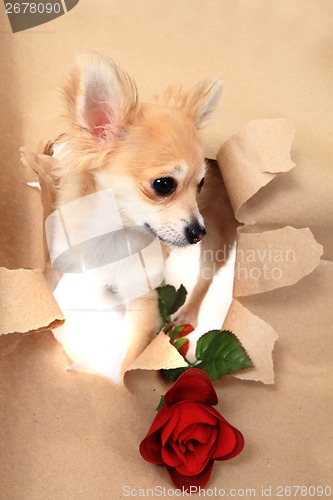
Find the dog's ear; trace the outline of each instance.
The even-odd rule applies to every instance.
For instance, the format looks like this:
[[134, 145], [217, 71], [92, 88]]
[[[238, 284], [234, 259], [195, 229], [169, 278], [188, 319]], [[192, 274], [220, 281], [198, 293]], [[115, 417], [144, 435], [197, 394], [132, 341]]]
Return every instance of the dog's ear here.
[[185, 104], [185, 110], [189, 116], [193, 119], [196, 127], [199, 128], [206, 124], [207, 121], [218, 105], [223, 89], [223, 80], [221, 79], [210, 81], [204, 81], [195, 86], [188, 94]]
[[170, 88], [167, 90], [166, 95], [167, 104], [182, 110], [192, 119], [197, 129], [205, 125], [210, 116], [216, 108], [219, 102], [223, 89], [223, 79], [217, 79], [215, 80], [203, 81], [198, 84], [188, 92], [183, 91], [181, 88], [176, 89]]
[[70, 114], [75, 125], [88, 130], [98, 141], [106, 141], [116, 138], [121, 138], [126, 132], [126, 127], [131, 121], [137, 109], [138, 103], [136, 85], [126, 73], [109, 59], [97, 53], [90, 52], [82, 54], [77, 58], [76, 67], [71, 80], [65, 91]]

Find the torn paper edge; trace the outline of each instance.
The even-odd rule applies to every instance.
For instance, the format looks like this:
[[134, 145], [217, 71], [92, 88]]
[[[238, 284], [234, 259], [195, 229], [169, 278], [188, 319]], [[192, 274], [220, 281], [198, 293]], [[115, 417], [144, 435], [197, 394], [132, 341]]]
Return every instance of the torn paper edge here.
[[253, 224], [257, 221], [251, 219], [251, 214], [246, 212], [247, 202], [251, 199], [265, 186], [269, 183], [280, 173], [289, 171], [296, 166], [290, 157], [290, 151], [295, 132], [295, 126], [290, 120], [283, 118], [268, 120], [252, 120], [222, 145], [217, 155], [217, 159], [235, 215], [238, 221], [248, 224]]

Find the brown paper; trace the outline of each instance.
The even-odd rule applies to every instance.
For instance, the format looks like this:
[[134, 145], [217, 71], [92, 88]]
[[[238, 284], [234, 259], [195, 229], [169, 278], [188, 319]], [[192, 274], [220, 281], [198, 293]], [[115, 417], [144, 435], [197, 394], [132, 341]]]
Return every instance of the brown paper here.
[[236, 332], [237, 337], [245, 348], [255, 368], [241, 371], [234, 375], [239, 379], [260, 381], [266, 384], [270, 384], [274, 383], [274, 372], [273, 368], [272, 355], [274, 344], [278, 337], [277, 332], [267, 323], [257, 316], [253, 314], [234, 298], [222, 328]]
[[[261, 225], [254, 232], [285, 227], [309, 228], [317, 241], [324, 246], [324, 259], [315, 270], [293, 285], [241, 298], [241, 305], [280, 332], [274, 348], [275, 386], [242, 381], [228, 376], [214, 383], [219, 399], [216, 409], [245, 435], [245, 447], [241, 455], [232, 460], [215, 464], [207, 489], [225, 491], [225, 496], [261, 498], [316, 498], [316, 488], [332, 487], [332, 399], [333, 249], [333, 155], [332, 140], [333, 116], [332, 81], [333, 3], [326, 0], [265, 0], [166, 2], [162, 0], [146, 0], [144, 10], [141, 3], [118, 0], [103, 3], [80, 0], [74, 8], [54, 21], [13, 35], [2, 1], [0, 5], [1, 42], [0, 61], [0, 140], [1, 144], [0, 185], [0, 265], [11, 269], [38, 268], [43, 265], [40, 196], [36, 189], [27, 189], [26, 183], [36, 178], [19, 162], [19, 148], [23, 143], [33, 152], [38, 141], [56, 137], [64, 130], [57, 117], [63, 110], [57, 91], [70, 72], [76, 53], [86, 49], [99, 51], [110, 56], [136, 79], [140, 97], [148, 101], [171, 83], [193, 86], [199, 79], [224, 77], [225, 88], [221, 104], [204, 132], [206, 156], [214, 159], [221, 145], [253, 119], [286, 117], [298, 126], [291, 157], [298, 167], [277, 176], [245, 204], [251, 220]], [[8, 348], [7, 355], [0, 358], [0, 497], [13, 500], [61, 500], [68, 498], [80, 500], [124, 498], [130, 487], [139, 499], [139, 489], [152, 498], [161, 498], [155, 488], [165, 488], [166, 496], [176, 496], [165, 468], [143, 462], [138, 452], [138, 444], [150, 427], [160, 396], [170, 387], [155, 371], [136, 370], [129, 373], [127, 379], [129, 391], [97, 376], [66, 371], [68, 361], [61, 347], [47, 331], [42, 333], [2, 335], [0, 340]], [[14, 337], [21, 343], [9, 353]], [[327, 489], [324, 499], [332, 495]]]
[[139, 369], [151, 370], [168, 369], [188, 366], [184, 359], [175, 348], [171, 345], [169, 336], [162, 332], [161, 331], [135, 361], [132, 365], [128, 367], [126, 371], [129, 371]]
[[48, 155], [31, 152], [26, 147], [21, 147], [20, 150], [22, 163], [28, 168], [33, 170], [38, 176], [38, 182], [41, 192], [41, 201], [43, 209], [43, 240], [44, 262], [44, 273], [48, 278], [50, 285], [53, 289], [57, 283], [57, 278], [54, 277], [54, 273], [49, 273], [51, 266], [48, 249], [45, 232], [45, 221], [54, 209], [56, 194], [56, 187], [54, 178], [51, 171], [52, 167], [57, 160]]
[[[290, 157], [290, 150], [295, 131], [295, 127], [289, 119], [253, 120], [225, 142], [219, 150], [217, 158], [236, 217], [241, 221], [251, 224], [255, 222], [247, 208], [247, 202], [253, 198], [280, 173], [287, 172], [295, 166]], [[297, 230], [291, 227], [254, 234], [246, 231], [246, 227], [238, 230], [238, 235], [234, 282], [234, 297], [266, 292], [273, 289], [291, 285], [312, 271], [318, 264], [323, 249], [314, 239], [309, 229]], [[143, 336], [137, 336], [135, 340], [135, 352], [140, 354], [138, 360], [123, 367], [124, 372], [138, 367], [149, 369], [174, 368], [176, 363], [174, 356], [169, 357], [168, 352], [175, 350], [170, 344], [164, 353], [163, 336], [147, 347], [147, 339]], [[57, 159], [44, 155], [31, 153], [25, 148], [21, 148], [22, 162], [39, 174], [45, 218], [53, 211], [55, 195], [55, 182], [50, 173], [51, 163]], [[256, 338], [255, 334], [242, 340], [245, 348], [253, 353], [258, 347], [258, 356], [254, 355], [257, 365], [246, 374], [247, 378], [268, 383], [273, 381], [272, 339], [268, 336]], [[230, 329], [238, 336], [238, 330], [243, 331], [243, 324], [241, 316], [238, 323], [237, 317], [231, 310], [226, 319]], [[255, 332], [258, 320], [249, 313], [247, 318], [249, 331]], [[181, 364], [182, 358], [175, 352], [175, 356]], [[47, 247], [44, 239], [45, 254], [48, 259]], [[74, 367], [80, 365], [74, 357]], [[260, 360], [264, 352], [266, 359]]]
[[38, 175], [38, 179], [41, 190], [41, 199], [43, 207], [45, 220], [54, 210], [55, 198], [56, 194], [55, 192], [56, 188], [55, 184], [55, 180], [52, 175], [52, 167], [57, 161], [56, 159], [48, 155], [35, 153], [30, 151], [24, 147], [20, 148], [22, 162], [26, 167], [30, 168]]
[[42, 271], [38, 270], [9, 270], [5, 268], [0, 268], [0, 307], [1, 311], [0, 316], [0, 334], [7, 334], [16, 332], [23, 333], [51, 328], [55, 328], [64, 322], [64, 318], [58, 306], [53, 297]]
[[258, 233], [248, 232], [242, 227], [238, 232], [234, 285], [234, 296], [237, 297], [262, 293], [278, 288], [292, 285], [314, 270], [318, 265], [324, 248], [317, 243], [309, 229], [296, 229], [292, 227], [286, 227], [280, 229]]
[[257, 221], [246, 215], [246, 202], [252, 198], [259, 190], [273, 180], [278, 173], [287, 172], [295, 166], [290, 157], [290, 150], [295, 131], [294, 124], [285, 118], [270, 120], [254, 120], [250, 122], [239, 132], [226, 141], [219, 151], [217, 157], [234, 211], [236, 218], [241, 222], [252, 224]]

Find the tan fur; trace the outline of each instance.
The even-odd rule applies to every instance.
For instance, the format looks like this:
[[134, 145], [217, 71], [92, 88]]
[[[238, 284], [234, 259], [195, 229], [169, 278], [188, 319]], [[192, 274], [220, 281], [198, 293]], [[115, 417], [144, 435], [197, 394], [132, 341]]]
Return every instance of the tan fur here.
[[[191, 178], [197, 185], [202, 174], [203, 156], [203, 150], [198, 137], [198, 133], [190, 119], [185, 116], [180, 111], [154, 105], [144, 104], [139, 107], [138, 112], [132, 123], [127, 126], [126, 140], [119, 141], [115, 144], [98, 144], [88, 131], [74, 128], [68, 133], [63, 135], [57, 143], [65, 145], [66, 160], [57, 165], [55, 173], [61, 180], [60, 204], [68, 203], [79, 196], [85, 194], [89, 175], [93, 180], [93, 173], [99, 170], [110, 171], [113, 177], [131, 176], [139, 185], [142, 181], [168, 174], [170, 169], [169, 165], [176, 166], [177, 160], [185, 160], [191, 167]], [[72, 184], [72, 179], [76, 186], [67, 186]], [[186, 179], [188, 184], [191, 179]], [[187, 133], [183, 134], [184, 128]], [[81, 175], [83, 171], [86, 175]]]
[[205, 187], [198, 196], [198, 204], [205, 221], [205, 225], [207, 233], [201, 244], [200, 261], [200, 269], [198, 279], [192, 292], [177, 318], [178, 324], [189, 323], [195, 327], [197, 324], [200, 307], [215, 275], [223, 265], [227, 262], [231, 248], [236, 238], [237, 222], [224, 184], [221, 175], [219, 167], [215, 161], [209, 161], [205, 179]]

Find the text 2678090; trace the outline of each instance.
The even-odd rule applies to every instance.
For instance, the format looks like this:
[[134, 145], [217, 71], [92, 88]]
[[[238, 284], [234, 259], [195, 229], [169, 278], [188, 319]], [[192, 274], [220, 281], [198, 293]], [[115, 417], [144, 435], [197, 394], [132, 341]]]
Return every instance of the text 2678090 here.
[[49, 3], [20, 2], [13, 3], [8, 1], [5, 5], [7, 14], [59, 14], [62, 9], [61, 2]]

